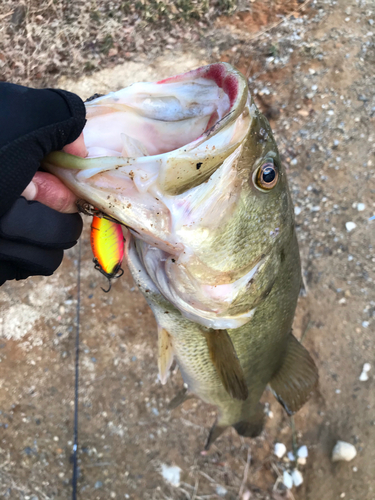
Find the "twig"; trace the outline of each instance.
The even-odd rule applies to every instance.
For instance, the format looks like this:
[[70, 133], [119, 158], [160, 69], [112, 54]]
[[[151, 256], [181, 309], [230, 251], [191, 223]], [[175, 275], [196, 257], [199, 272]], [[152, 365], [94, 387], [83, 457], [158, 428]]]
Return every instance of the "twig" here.
[[191, 499], [192, 500], [196, 500], [197, 491], [198, 491], [199, 482], [199, 478], [197, 477], [196, 479], [193, 495]]
[[196, 428], [202, 430], [203, 428], [203, 427], [190, 421], [183, 418], [180, 418], [180, 420], [183, 424], [187, 426]]
[[216, 484], [220, 484], [219, 483], [209, 476], [205, 473], [201, 471], [198, 471], [199, 473], [200, 474], [212, 483]]
[[114, 464], [111, 462], [100, 462], [98, 463], [90, 464], [86, 464], [85, 467], [87, 468], [91, 467], [95, 467], [110, 466]]
[[239, 491], [238, 498], [241, 499], [243, 492], [244, 489], [247, 481], [249, 469], [250, 465], [251, 457], [250, 449], [248, 447], [247, 454], [247, 458], [246, 465], [245, 465], [243, 478]]
[[180, 487], [177, 489], [182, 492], [183, 492], [187, 499], [187, 500], [191, 500], [190, 494], [184, 489]]
[[12, 10], [8, 12], [8, 13], [0, 15], [0, 20], [2, 20], [6, 18], [7, 17], [8, 17], [13, 14], [14, 11]]
[[278, 478], [280, 477], [281, 479], [281, 474], [279, 470], [275, 464], [273, 463], [275, 462], [270, 461], [271, 466], [274, 471], [278, 477]]

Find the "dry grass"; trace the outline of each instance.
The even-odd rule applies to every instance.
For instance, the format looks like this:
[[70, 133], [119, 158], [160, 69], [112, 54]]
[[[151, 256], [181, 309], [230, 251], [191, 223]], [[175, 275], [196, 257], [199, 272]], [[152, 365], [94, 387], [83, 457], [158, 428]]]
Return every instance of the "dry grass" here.
[[152, 57], [165, 47], [173, 48], [177, 42], [198, 40], [200, 31], [205, 29], [218, 15], [233, 12], [237, 4], [236, 0], [140, 0], [135, 2], [120, 0], [109, 1], [105, 0], [26, 0], [24, 4], [13, 0], [2, 0], [0, 4], [0, 81], [4, 80], [37, 86], [49, 84], [61, 75], [77, 76], [115, 63], [120, 63], [132, 58], [137, 54], [146, 53]]

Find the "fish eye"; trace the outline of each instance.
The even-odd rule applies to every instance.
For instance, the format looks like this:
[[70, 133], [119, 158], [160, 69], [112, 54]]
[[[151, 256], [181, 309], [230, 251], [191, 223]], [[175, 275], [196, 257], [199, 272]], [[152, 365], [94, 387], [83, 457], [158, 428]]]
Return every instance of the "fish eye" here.
[[278, 178], [278, 169], [274, 162], [271, 158], [268, 158], [259, 168], [256, 173], [255, 185], [262, 190], [270, 190], [277, 184]]

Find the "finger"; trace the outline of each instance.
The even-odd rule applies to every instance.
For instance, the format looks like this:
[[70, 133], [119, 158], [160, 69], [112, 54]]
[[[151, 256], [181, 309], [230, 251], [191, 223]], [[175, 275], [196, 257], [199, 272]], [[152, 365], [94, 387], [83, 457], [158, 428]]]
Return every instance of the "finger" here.
[[31, 182], [23, 192], [21, 196], [30, 201], [34, 200], [62, 213], [72, 213], [77, 212], [77, 197], [55, 176], [46, 172], [36, 172]]
[[82, 132], [79, 137], [72, 143], [67, 145], [63, 148], [63, 151], [70, 154], [84, 158], [88, 155], [88, 151], [84, 142], [84, 137]]

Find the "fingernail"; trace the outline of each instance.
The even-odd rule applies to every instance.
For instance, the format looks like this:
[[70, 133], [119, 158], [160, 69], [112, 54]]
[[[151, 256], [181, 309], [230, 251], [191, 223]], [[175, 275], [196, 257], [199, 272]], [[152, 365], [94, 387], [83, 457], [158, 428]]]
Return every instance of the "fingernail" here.
[[35, 199], [37, 192], [37, 187], [36, 185], [32, 180], [27, 187], [25, 189], [21, 195], [22, 196], [27, 200], [31, 201]]

